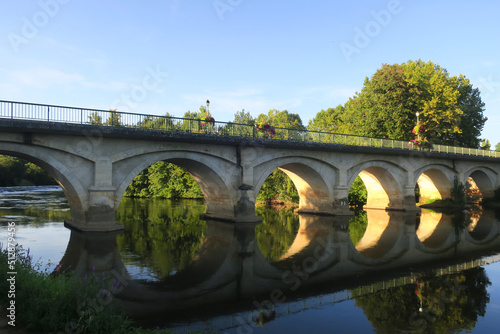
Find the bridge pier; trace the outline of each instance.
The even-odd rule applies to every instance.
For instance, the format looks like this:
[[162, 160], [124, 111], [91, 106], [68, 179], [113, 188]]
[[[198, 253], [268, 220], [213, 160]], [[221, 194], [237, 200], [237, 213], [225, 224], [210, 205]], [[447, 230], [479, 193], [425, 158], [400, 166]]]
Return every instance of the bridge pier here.
[[301, 197], [301, 200], [299, 204], [299, 208], [295, 210], [296, 213], [301, 214], [309, 214], [333, 216], [353, 216], [354, 212], [349, 209], [348, 199], [348, 195], [349, 189], [346, 187], [335, 187], [333, 193], [333, 200], [329, 197], [319, 198], [315, 198], [311, 196], [305, 200]]
[[115, 208], [117, 193], [116, 188], [112, 185], [113, 175], [113, 171], [111, 159], [107, 156], [99, 156], [94, 163], [94, 184], [88, 187], [88, 201], [85, 210], [84, 221], [80, 220], [71, 220], [64, 223], [67, 227], [86, 232], [107, 232], [123, 230], [124, 226], [116, 223], [116, 214], [117, 208]]

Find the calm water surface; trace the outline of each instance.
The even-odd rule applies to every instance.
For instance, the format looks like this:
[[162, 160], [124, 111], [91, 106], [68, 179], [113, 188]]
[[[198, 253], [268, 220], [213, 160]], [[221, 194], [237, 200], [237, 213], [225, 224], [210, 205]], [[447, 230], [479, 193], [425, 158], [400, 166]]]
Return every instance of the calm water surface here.
[[200, 220], [199, 215], [205, 211], [204, 202], [189, 200], [180, 201], [123, 199], [116, 219], [125, 226], [125, 232], [116, 234], [79, 233], [65, 228], [62, 222], [70, 218], [69, 207], [60, 187], [13, 187], [0, 189], [0, 242], [6, 243], [8, 221], [17, 223], [16, 239], [24, 248], [29, 248], [45, 269], [52, 271], [58, 265], [74, 267], [76, 275], [84, 275], [95, 266], [98, 271], [114, 271], [123, 276], [127, 284], [118, 297], [140, 325], [169, 327], [180, 333], [214, 330], [221, 333], [451, 333], [455, 332], [497, 333], [500, 314], [500, 224], [494, 212], [473, 210], [453, 215], [424, 211], [419, 215], [380, 211], [361, 211], [354, 217], [322, 217], [293, 215], [293, 208], [277, 211], [267, 208], [258, 208], [257, 213], [264, 219], [262, 224], [233, 224]]

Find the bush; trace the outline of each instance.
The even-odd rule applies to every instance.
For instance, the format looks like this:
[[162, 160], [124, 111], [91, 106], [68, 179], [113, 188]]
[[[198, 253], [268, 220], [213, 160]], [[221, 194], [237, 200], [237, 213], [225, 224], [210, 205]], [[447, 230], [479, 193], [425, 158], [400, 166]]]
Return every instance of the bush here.
[[[21, 247], [16, 247], [15, 252], [16, 256], [15, 271], [8, 267], [8, 251], [0, 244], [0, 291], [9, 291], [7, 272], [16, 271], [16, 291], [15, 295], [16, 317], [16, 325], [37, 333], [77, 332], [84, 333], [171, 333], [171, 330], [147, 330], [132, 327], [131, 322], [119, 309], [118, 304], [113, 298], [110, 292], [111, 288], [117, 288], [117, 283], [112, 280], [110, 274], [93, 272], [82, 280], [71, 276], [72, 272], [56, 270], [56, 274], [41, 270], [41, 263], [33, 263], [29, 250], [25, 250]], [[7, 293], [0, 295], [0, 303], [4, 304], [9, 302]]]
[[465, 196], [465, 187], [463, 183], [459, 182], [457, 176], [455, 176], [453, 186], [450, 193], [451, 197], [454, 203], [461, 206], [465, 206], [466, 201]]

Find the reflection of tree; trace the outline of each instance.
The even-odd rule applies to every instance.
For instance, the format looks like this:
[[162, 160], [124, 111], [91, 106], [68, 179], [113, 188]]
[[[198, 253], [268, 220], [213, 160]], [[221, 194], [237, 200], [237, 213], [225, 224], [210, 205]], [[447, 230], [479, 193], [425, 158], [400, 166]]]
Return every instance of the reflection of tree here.
[[355, 298], [355, 303], [356, 307], [362, 308], [366, 317], [372, 324], [375, 329], [376, 333], [397, 333], [401, 330], [405, 330], [409, 329], [409, 319], [411, 314], [415, 311], [418, 304], [418, 299], [414, 292], [414, 287], [410, 285], [394, 288]]
[[294, 215], [293, 208], [286, 208], [278, 211], [277, 213], [271, 208], [263, 206], [256, 206], [256, 215], [263, 217], [263, 222], [256, 227], [256, 239], [261, 252], [268, 262], [274, 262], [280, 259], [285, 254], [292, 244], [297, 234], [300, 225], [298, 215]]
[[356, 246], [363, 236], [367, 228], [368, 223], [367, 216], [367, 212], [365, 211], [360, 211], [360, 210], [355, 212], [355, 216], [349, 220], [349, 234], [353, 244]]
[[[476, 323], [478, 316], [484, 316], [489, 297], [486, 287], [491, 284], [483, 267], [478, 267], [463, 272], [437, 277], [429, 274], [417, 275], [416, 284], [385, 290], [368, 295], [356, 298], [356, 306], [361, 307], [367, 318], [372, 324], [378, 333], [395, 333], [408, 330], [429, 333], [447, 333], [472, 329]], [[422, 311], [418, 310], [422, 306]]]
[[127, 251], [137, 254], [141, 257], [140, 261], [135, 261], [145, 268], [150, 267], [154, 268], [160, 278], [167, 276], [185, 268], [195, 256], [203, 241], [206, 229], [206, 223], [200, 220], [199, 215], [206, 210], [201, 201], [186, 201], [178, 202], [167, 200], [147, 200], [123, 198], [117, 213], [117, 220], [125, 225], [125, 231], [123, 235], [117, 236], [117, 244], [120, 252]]

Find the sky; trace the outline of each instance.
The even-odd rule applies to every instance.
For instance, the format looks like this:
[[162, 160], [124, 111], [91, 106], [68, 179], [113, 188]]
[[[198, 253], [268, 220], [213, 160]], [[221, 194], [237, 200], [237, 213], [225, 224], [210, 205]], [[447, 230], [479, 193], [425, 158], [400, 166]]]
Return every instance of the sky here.
[[356, 0], [349, 1], [245, 0], [153, 0], [147, 1], [119, 0], [60, 0], [16, 1], [0, 0], [0, 100], [7, 100], [100, 109], [116, 109], [129, 112], [182, 117], [187, 110], [195, 111], [209, 99], [211, 115], [218, 121], [232, 121], [236, 111], [245, 110], [255, 117], [272, 109], [285, 110], [299, 114], [305, 126], [321, 110], [343, 104], [363, 87], [364, 78], [372, 76], [383, 64], [403, 63], [412, 60], [431, 61], [447, 69], [450, 75], [464, 74], [481, 93], [487, 119], [481, 138], [489, 139], [493, 146], [500, 142], [500, 52], [498, 15], [500, 11], [500, 1]]

